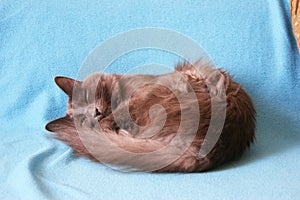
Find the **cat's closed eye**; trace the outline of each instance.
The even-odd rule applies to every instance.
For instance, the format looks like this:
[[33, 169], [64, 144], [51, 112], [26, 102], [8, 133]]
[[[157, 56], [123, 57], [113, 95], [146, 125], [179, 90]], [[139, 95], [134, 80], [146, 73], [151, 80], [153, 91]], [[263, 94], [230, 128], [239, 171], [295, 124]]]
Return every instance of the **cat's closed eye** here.
[[95, 108], [94, 117], [103, 116], [103, 113], [101, 111], [101, 109], [100, 111], [97, 107]]
[[94, 119], [95, 117], [98, 121], [104, 118], [105, 116], [105, 115], [102, 110], [96, 107], [95, 108], [94, 115]]

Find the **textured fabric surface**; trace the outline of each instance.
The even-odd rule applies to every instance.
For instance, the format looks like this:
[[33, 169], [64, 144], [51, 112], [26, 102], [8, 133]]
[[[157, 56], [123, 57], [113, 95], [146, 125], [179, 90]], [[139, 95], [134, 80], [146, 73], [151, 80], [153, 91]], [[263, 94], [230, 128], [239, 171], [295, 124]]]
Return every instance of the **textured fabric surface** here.
[[[298, 199], [300, 194], [300, 114], [300, 59], [291, 27], [289, 1], [259, 0], [255, 1], [249, 0], [239, 1], [235, 0], [195, 1], [107, 1], [31, 1], [0, 1], [0, 83], [1, 87], [0, 128], [0, 199], [142, 199], [229, 199]], [[132, 29], [145, 27], [161, 27], [177, 31], [191, 38], [203, 46], [218, 66], [225, 69], [234, 75], [234, 79], [242, 84], [252, 98], [257, 108], [257, 135], [255, 144], [242, 159], [207, 173], [177, 174], [122, 173], [84, 159], [74, 157], [70, 148], [60, 142], [48, 138], [44, 126], [48, 121], [64, 115], [67, 97], [53, 83], [53, 76], [60, 75], [75, 77], [83, 61], [92, 49], [114, 35]], [[156, 51], [149, 50], [126, 55], [111, 65], [113, 72], [123, 72], [135, 66], [155, 62], [173, 67], [178, 58]]]

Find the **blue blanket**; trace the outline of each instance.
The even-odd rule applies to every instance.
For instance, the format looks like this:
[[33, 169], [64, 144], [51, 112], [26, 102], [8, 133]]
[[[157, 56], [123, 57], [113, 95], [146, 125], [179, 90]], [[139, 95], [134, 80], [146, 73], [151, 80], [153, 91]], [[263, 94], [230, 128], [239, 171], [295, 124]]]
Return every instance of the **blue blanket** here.
[[[291, 29], [288, 0], [253, 0], [175, 1], [138, 1], [132, 0], [120, 1], [49, 1], [27, 1], [0, 1], [0, 83], [1, 87], [0, 130], [0, 199], [189, 199], [297, 199], [300, 194], [300, 59]], [[191, 38], [203, 47], [213, 59], [218, 67], [226, 69], [235, 79], [243, 85], [254, 101], [258, 115], [257, 120], [256, 143], [242, 159], [207, 173], [181, 174], [124, 173], [113, 170], [100, 164], [93, 163], [83, 158], [74, 157], [69, 147], [60, 142], [48, 138], [44, 126], [48, 121], [64, 115], [67, 98], [53, 82], [53, 76], [62, 75], [75, 78], [82, 63], [93, 48], [115, 35], [132, 29], [145, 27], [161, 27], [179, 32]], [[121, 72], [137, 65], [156, 63], [172, 66], [178, 61], [172, 56], [150, 50], [143, 53], [136, 52], [115, 63], [112, 71]]]

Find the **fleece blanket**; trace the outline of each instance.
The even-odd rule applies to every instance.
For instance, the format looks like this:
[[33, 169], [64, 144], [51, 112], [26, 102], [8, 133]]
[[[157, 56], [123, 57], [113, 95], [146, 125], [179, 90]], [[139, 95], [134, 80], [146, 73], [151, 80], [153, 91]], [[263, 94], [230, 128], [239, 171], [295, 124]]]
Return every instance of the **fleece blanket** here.
[[[0, 5], [0, 130], [0, 199], [153, 199], [299, 199], [300, 191], [300, 59], [291, 27], [289, 0], [233, 0], [195, 1], [191, 0], [159, 1], [137, 1], [133, 0], [119, 1], [70, 1], [45, 0], [41, 1], [1, 0]], [[235, 80], [242, 84], [254, 101], [257, 111], [256, 143], [243, 158], [207, 173], [179, 174], [126, 173], [113, 170], [103, 165], [94, 163], [82, 158], [74, 157], [69, 147], [48, 137], [49, 133], [44, 128], [45, 123], [65, 114], [67, 98], [53, 82], [53, 76], [62, 75], [75, 78], [84, 60], [95, 47], [117, 34], [133, 29], [147, 27], [160, 27], [178, 32], [190, 38], [202, 46], [218, 66], [224, 69], [234, 76]], [[176, 57], [157, 51], [148, 50], [125, 55], [112, 64], [111, 71], [119, 73], [143, 64], [156, 63], [171, 67], [178, 61]]]

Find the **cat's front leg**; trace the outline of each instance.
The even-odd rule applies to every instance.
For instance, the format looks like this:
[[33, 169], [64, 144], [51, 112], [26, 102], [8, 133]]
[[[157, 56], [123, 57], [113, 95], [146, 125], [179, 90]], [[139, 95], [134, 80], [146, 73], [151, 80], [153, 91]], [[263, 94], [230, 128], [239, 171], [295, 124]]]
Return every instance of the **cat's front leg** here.
[[130, 110], [128, 102], [122, 102], [122, 103], [118, 105], [118, 107], [114, 110], [112, 115], [115, 123], [119, 130], [122, 130], [128, 133], [133, 136], [138, 134], [140, 130], [139, 131], [139, 126], [135, 124], [134, 120], [131, 117], [129, 110]]

